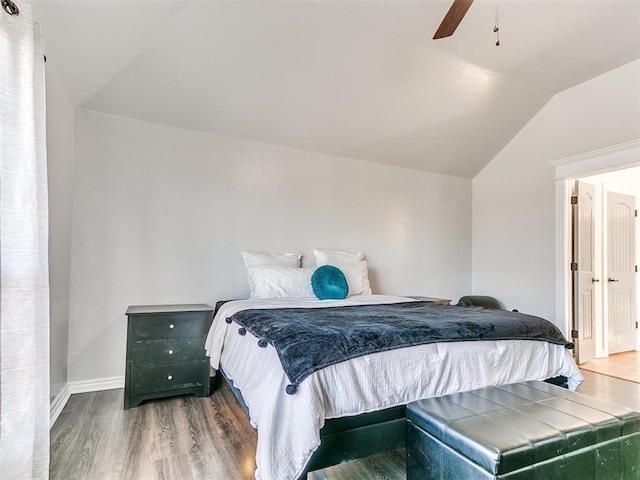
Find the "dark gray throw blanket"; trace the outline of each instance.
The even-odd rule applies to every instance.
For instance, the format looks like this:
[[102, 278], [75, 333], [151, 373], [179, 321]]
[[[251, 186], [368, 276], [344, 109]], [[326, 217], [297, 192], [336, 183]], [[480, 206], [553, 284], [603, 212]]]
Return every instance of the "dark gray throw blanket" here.
[[253, 309], [241, 311], [226, 319], [227, 323], [234, 322], [241, 326], [239, 333], [244, 336], [248, 331], [259, 339], [258, 345], [265, 348], [269, 343], [276, 349], [285, 372], [291, 382], [287, 387], [287, 393], [293, 394], [301, 382], [313, 372], [328, 366], [363, 355], [427, 343], [484, 340], [538, 340], [573, 348], [573, 343], [567, 342], [557, 327], [545, 319], [520, 313], [472, 307], [446, 306], [417, 301], [401, 303], [314, 308]]

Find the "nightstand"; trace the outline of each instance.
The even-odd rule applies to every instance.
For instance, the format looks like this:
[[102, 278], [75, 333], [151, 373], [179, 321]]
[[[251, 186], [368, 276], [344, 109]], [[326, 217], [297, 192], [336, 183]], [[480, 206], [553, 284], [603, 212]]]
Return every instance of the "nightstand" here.
[[200, 397], [210, 395], [209, 364], [204, 349], [205, 340], [212, 321], [213, 308], [204, 304], [131, 306], [125, 311], [128, 318], [124, 409], [137, 406], [144, 400], [191, 393]]
[[408, 298], [412, 298], [416, 300], [431, 303], [442, 305], [450, 305], [451, 301], [450, 299], [439, 298], [437, 297], [415, 296], [411, 295], [413, 296], [408, 296]]

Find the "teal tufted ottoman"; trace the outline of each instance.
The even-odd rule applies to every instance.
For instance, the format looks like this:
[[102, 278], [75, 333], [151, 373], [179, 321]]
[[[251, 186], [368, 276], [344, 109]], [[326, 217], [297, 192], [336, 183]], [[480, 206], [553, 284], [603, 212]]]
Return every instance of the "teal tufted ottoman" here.
[[497, 387], [492, 387], [413, 402], [407, 406], [407, 480], [478, 480], [483, 479], [534, 480], [640, 480], [640, 413], [543, 382], [528, 382]]

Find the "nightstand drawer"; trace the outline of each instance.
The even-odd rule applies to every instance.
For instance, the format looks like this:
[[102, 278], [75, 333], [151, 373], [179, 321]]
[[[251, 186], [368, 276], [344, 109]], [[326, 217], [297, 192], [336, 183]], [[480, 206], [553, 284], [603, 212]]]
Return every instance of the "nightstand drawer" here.
[[145, 367], [195, 362], [201, 360], [205, 357], [204, 352], [204, 346], [201, 338], [186, 338], [182, 339], [168, 339], [164, 340], [136, 341], [132, 349], [130, 359], [134, 367]]
[[194, 363], [170, 365], [156, 367], [140, 368], [132, 367], [130, 371], [130, 394], [148, 393], [202, 386], [208, 379], [208, 363], [200, 361]]
[[159, 313], [139, 315], [131, 315], [132, 319], [131, 340], [135, 341], [142, 340], [184, 338], [202, 338], [206, 337], [210, 322], [209, 315], [205, 312], [187, 312], [175, 313]]

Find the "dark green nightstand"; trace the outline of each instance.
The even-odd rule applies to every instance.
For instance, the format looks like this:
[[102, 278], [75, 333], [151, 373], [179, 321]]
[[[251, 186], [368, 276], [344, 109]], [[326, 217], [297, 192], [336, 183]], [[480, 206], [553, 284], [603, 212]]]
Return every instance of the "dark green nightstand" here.
[[191, 393], [200, 397], [210, 395], [209, 364], [204, 349], [205, 340], [212, 321], [213, 308], [204, 304], [131, 306], [125, 311], [128, 319], [124, 409], [137, 406], [144, 400]]

